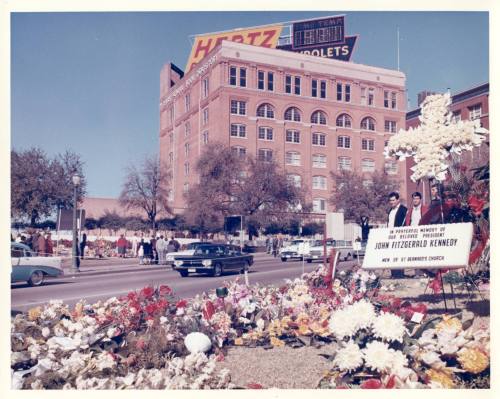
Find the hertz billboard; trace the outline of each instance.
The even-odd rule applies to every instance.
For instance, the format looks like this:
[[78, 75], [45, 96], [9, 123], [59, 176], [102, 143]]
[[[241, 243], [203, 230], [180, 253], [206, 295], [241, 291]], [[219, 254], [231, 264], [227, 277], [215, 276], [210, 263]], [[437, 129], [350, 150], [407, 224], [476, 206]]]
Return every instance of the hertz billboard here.
[[[186, 67], [186, 72], [190, 71], [194, 65], [202, 59], [214, 48], [224, 40], [226, 40], [269, 48], [273, 48], [328, 58], [350, 61], [351, 56], [358, 36], [345, 36], [345, 17], [341, 15], [316, 19], [293, 22], [291, 26], [287, 23], [232, 30], [219, 33], [211, 33], [196, 36]], [[285, 27], [289, 27], [290, 33], [288, 37], [281, 36]], [[279, 39], [288, 39], [286, 44], [279, 44]]]

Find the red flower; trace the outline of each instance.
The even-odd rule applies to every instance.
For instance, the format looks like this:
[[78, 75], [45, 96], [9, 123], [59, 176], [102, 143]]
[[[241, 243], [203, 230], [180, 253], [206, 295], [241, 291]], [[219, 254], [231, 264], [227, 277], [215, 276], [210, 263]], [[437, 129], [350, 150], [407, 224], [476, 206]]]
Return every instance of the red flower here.
[[187, 300], [183, 299], [184, 300], [179, 300], [176, 304], [176, 308], [185, 308], [187, 305]]
[[160, 310], [164, 310], [168, 307], [169, 303], [166, 299], [162, 299], [157, 302], [157, 308]]
[[137, 299], [137, 293], [134, 291], [127, 293], [127, 297], [129, 301], [136, 301]]
[[140, 292], [140, 295], [143, 297], [148, 299], [153, 297], [154, 293], [154, 288], [150, 286], [146, 286], [148, 287], [144, 287]]
[[389, 379], [385, 385], [385, 388], [388, 389], [393, 389], [395, 386], [395, 375], [391, 375], [389, 378]]
[[152, 303], [147, 305], [146, 304], [145, 309], [146, 313], [150, 315], [154, 314], [157, 310], [157, 308], [156, 304]]
[[247, 388], [250, 389], [263, 389], [263, 386], [257, 383], [252, 382], [248, 384], [247, 383]]
[[429, 287], [435, 294], [441, 292], [442, 288], [442, 285], [440, 280], [440, 276], [439, 274], [431, 281], [430, 281], [428, 285]]
[[486, 203], [486, 201], [475, 196], [470, 196], [468, 202], [469, 206], [473, 212], [475, 216], [479, 216], [481, 213]]
[[207, 301], [207, 303], [206, 303], [202, 313], [205, 320], [210, 320], [214, 313], [215, 313], [215, 309], [214, 305], [211, 301]]
[[376, 379], [368, 379], [362, 383], [360, 387], [363, 389], [381, 389], [382, 387], [382, 383], [380, 380]]
[[161, 296], [165, 296], [170, 295], [172, 294], [172, 290], [169, 286], [165, 285], [160, 285], [159, 288], [159, 293]]

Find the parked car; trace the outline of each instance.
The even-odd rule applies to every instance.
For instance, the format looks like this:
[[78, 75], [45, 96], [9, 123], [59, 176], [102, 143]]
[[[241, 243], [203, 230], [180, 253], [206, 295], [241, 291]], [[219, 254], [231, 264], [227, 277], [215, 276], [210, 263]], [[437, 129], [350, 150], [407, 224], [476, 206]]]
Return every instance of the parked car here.
[[[329, 256], [331, 248], [335, 248], [335, 250], [339, 252], [339, 259], [346, 261], [353, 257], [354, 251], [352, 245], [352, 241], [348, 240], [342, 240], [326, 239], [327, 261], [329, 261]], [[322, 260], [324, 257], [324, 240], [316, 240], [311, 246], [308, 254], [304, 257], [307, 262], [310, 263], [314, 260]]]
[[188, 256], [189, 256], [193, 255], [195, 251], [198, 246], [206, 244], [211, 244], [208, 242], [192, 242], [188, 244], [187, 244], [185, 250], [169, 253], [167, 255], [165, 261], [166, 265], [172, 266], [177, 257]]
[[197, 246], [193, 254], [176, 257], [173, 263], [173, 269], [179, 272], [182, 277], [186, 277], [191, 273], [198, 273], [207, 274], [213, 276], [219, 276], [228, 271], [243, 271], [248, 270], [253, 263], [253, 256], [248, 254], [243, 254], [237, 246], [222, 244], [205, 244]]
[[57, 256], [39, 256], [31, 250], [29, 246], [21, 243], [11, 243], [11, 264], [12, 268], [11, 275], [11, 283], [21, 281], [25, 281], [31, 286], [38, 286], [42, 285], [46, 277], [55, 277], [63, 275], [62, 258]]
[[279, 255], [283, 263], [290, 259], [295, 259], [302, 260], [303, 255], [299, 253], [299, 247], [302, 243], [311, 242], [308, 240], [301, 239], [297, 239], [292, 241], [287, 245], [280, 249]]

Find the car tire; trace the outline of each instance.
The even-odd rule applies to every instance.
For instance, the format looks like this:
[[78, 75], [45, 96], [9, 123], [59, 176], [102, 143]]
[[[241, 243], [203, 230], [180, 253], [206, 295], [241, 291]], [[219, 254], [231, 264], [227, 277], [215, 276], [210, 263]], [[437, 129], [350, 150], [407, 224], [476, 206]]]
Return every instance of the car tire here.
[[182, 277], [188, 277], [189, 273], [186, 271], [181, 271], [179, 272], [181, 276]]
[[222, 265], [218, 263], [214, 265], [214, 269], [212, 275], [214, 277], [218, 277], [222, 275], [223, 271]]
[[307, 261], [306, 259], [307, 263], [312, 263], [312, 259], [307, 259]]
[[289, 259], [285, 258], [281, 258], [282, 263], [283, 262], [285, 262]]
[[34, 286], [39, 286], [43, 284], [45, 275], [44, 274], [43, 272], [39, 270], [34, 270], [36, 271], [33, 271], [28, 280], [28, 284], [33, 287]]

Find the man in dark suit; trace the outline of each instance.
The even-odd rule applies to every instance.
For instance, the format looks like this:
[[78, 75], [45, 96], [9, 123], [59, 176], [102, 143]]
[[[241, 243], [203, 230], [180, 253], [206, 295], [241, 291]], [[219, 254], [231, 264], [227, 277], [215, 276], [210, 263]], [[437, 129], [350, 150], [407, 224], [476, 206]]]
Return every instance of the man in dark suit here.
[[[405, 225], [405, 221], [407, 210], [407, 208], [400, 203], [399, 193], [395, 192], [391, 192], [389, 195], [389, 200], [390, 208], [388, 216], [388, 222], [387, 227], [401, 227]], [[404, 278], [404, 270], [391, 270], [391, 276], [395, 278]]]

